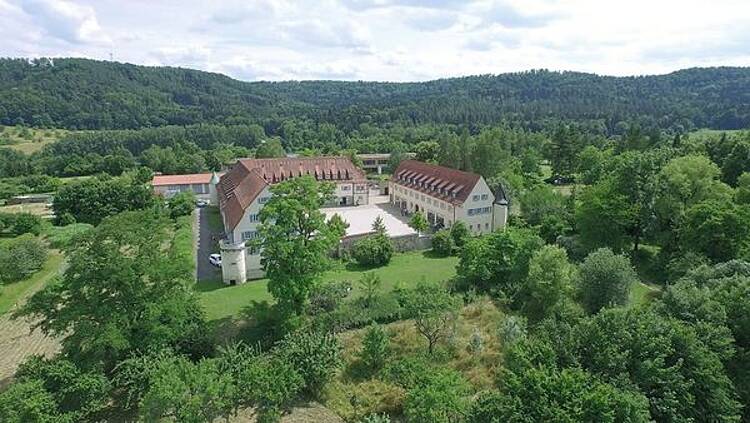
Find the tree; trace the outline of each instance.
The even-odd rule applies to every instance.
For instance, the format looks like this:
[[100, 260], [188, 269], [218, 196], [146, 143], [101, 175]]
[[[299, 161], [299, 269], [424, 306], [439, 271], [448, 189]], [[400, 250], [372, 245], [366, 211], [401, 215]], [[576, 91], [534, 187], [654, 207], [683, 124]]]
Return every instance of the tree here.
[[329, 219], [328, 224], [335, 233], [341, 233], [345, 234], [347, 229], [351, 226], [342, 218], [340, 214], [336, 213]]
[[381, 215], [378, 215], [373, 222], [372, 227], [372, 229], [375, 233], [380, 234], [387, 234], [387, 229], [384, 223], [383, 219]]
[[363, 274], [359, 281], [360, 286], [364, 292], [364, 300], [368, 307], [371, 305], [376, 296], [378, 291], [382, 285], [382, 281], [380, 277], [374, 272], [368, 272]]
[[355, 243], [354, 247], [352, 251], [352, 255], [357, 262], [363, 266], [383, 266], [389, 263], [392, 257], [394, 250], [390, 237], [385, 233], [375, 233]]
[[735, 193], [735, 202], [738, 204], [742, 204], [746, 205], [750, 204], [750, 172], [745, 172], [738, 177], [736, 190]]
[[218, 371], [217, 363], [213, 360], [204, 360], [194, 363], [181, 356], [177, 356], [159, 363], [150, 377], [148, 389], [141, 402], [140, 411], [141, 415], [145, 420], [156, 421], [164, 417], [171, 417], [176, 421], [194, 423], [210, 422], [220, 417], [224, 417], [231, 406], [228, 402], [233, 396], [234, 385], [231, 377]]
[[681, 250], [685, 252], [691, 251], [704, 255], [714, 262], [724, 262], [741, 256], [750, 253], [750, 207], [737, 205], [730, 201], [707, 201], [693, 205], [687, 212], [678, 234]]
[[649, 235], [648, 229], [652, 226], [654, 213], [653, 207], [658, 173], [671, 154], [668, 150], [651, 150], [646, 152], [628, 151], [612, 159], [612, 170], [610, 174], [595, 185], [586, 189], [580, 199], [582, 203], [577, 211], [577, 225], [585, 242], [590, 248], [609, 247], [619, 252], [626, 247], [626, 240], [632, 244], [633, 251], [637, 251], [641, 241]]
[[547, 216], [556, 215], [558, 216], [566, 214], [565, 197], [561, 194], [545, 184], [546, 185], [539, 185], [529, 190], [522, 195], [521, 199], [521, 203], [524, 219], [532, 226], [540, 225], [543, 219]]
[[404, 412], [409, 422], [420, 423], [450, 423], [462, 420], [467, 406], [465, 397], [469, 391], [468, 384], [458, 372], [444, 370], [437, 372], [428, 378], [427, 382], [410, 390], [404, 402]]
[[280, 139], [276, 137], [272, 138], [261, 141], [256, 150], [255, 155], [256, 158], [281, 158], [286, 156], [286, 153]]
[[47, 258], [47, 250], [44, 244], [37, 238], [30, 234], [26, 234], [0, 244], [0, 273], [0, 282], [9, 282], [18, 281], [24, 279], [40, 269], [44, 264]]
[[468, 415], [468, 421], [479, 423], [558, 421], [561, 422], [584, 422], [643, 423], [651, 421], [648, 401], [643, 395], [637, 392], [628, 391], [600, 381], [589, 373], [579, 369], [565, 369], [535, 368], [531, 367], [519, 373], [509, 372], [501, 379], [501, 392], [488, 391], [480, 394], [471, 406]]
[[317, 283], [320, 276], [330, 265], [329, 254], [343, 235], [341, 228], [325, 222], [325, 216], [319, 209], [326, 203], [333, 193], [332, 185], [324, 183], [319, 184], [311, 176], [302, 176], [271, 186], [272, 197], [260, 212], [261, 224], [259, 228], [262, 250], [261, 262], [269, 279], [268, 289], [286, 313], [300, 314], [303, 310], [311, 289]]
[[578, 174], [577, 181], [584, 184], [589, 185], [596, 183], [606, 174], [607, 165], [612, 155], [612, 150], [601, 150], [594, 146], [590, 145], [584, 148], [578, 153], [577, 160], [578, 165], [576, 171]]
[[513, 299], [518, 293], [528, 272], [529, 262], [534, 253], [545, 243], [532, 231], [524, 228], [508, 228], [504, 231], [491, 233], [480, 238], [472, 238], [461, 250], [457, 271], [462, 287], [466, 289], [472, 288], [500, 295], [508, 299]]
[[734, 143], [732, 149], [726, 157], [723, 157], [723, 163], [722, 168], [723, 180], [730, 185], [735, 186], [742, 173], [750, 172], [750, 138], [746, 137], [745, 138]]
[[68, 267], [60, 278], [32, 296], [28, 302], [16, 315], [31, 316], [39, 321], [35, 324], [45, 333], [62, 338], [63, 353], [83, 368], [101, 368], [109, 374], [118, 361], [128, 356], [131, 352], [170, 347], [177, 351], [198, 356], [209, 352], [207, 327], [202, 312], [192, 291], [187, 288], [191, 282], [192, 271], [182, 267], [183, 261], [176, 260], [173, 252], [168, 249], [173, 231], [172, 221], [155, 211], [125, 212], [105, 220], [97, 227], [83, 234], [67, 251]]
[[422, 141], [414, 146], [415, 159], [419, 161], [430, 163], [436, 163], [440, 154], [440, 146], [437, 142], [431, 141]]
[[97, 224], [104, 218], [124, 211], [139, 210], [151, 207], [155, 202], [152, 188], [130, 176], [116, 178], [106, 177], [91, 178], [68, 184], [61, 188], [54, 198], [53, 203], [54, 214], [59, 217], [69, 215], [75, 218], [75, 222]]
[[450, 229], [450, 233], [454, 243], [456, 247], [460, 249], [465, 245], [471, 234], [469, 229], [465, 223], [461, 221], [457, 221], [453, 223]]
[[670, 160], [658, 174], [657, 191], [654, 208], [660, 228], [668, 239], [662, 243], [669, 248], [674, 248], [676, 230], [682, 221], [687, 210], [693, 205], [707, 200], [726, 201], [730, 200], [732, 196], [732, 189], [719, 180], [720, 169], [705, 156], [695, 155], [689, 155]]
[[431, 356], [437, 342], [447, 336], [458, 311], [459, 301], [440, 285], [429, 285], [421, 281], [415, 289], [403, 292], [399, 301], [404, 308], [407, 315], [414, 318], [416, 330], [428, 341], [428, 351]]
[[195, 194], [191, 191], [184, 191], [186, 192], [181, 192], [175, 195], [168, 200], [168, 205], [170, 216], [174, 219], [178, 218], [178, 217], [190, 215], [195, 210], [196, 204], [196, 199]]
[[441, 256], [448, 256], [452, 254], [454, 249], [454, 241], [449, 230], [443, 229], [435, 233], [432, 238], [432, 250], [436, 253]]
[[580, 267], [580, 284], [579, 293], [584, 308], [590, 313], [596, 313], [603, 308], [618, 305], [623, 305], [627, 303], [632, 286], [639, 280], [627, 256], [614, 254], [611, 249], [601, 248], [589, 254]]
[[702, 342], [692, 328], [685, 324], [643, 308], [611, 308], [584, 320], [575, 328], [578, 358], [582, 368], [598, 376], [604, 382], [635, 387], [648, 398], [652, 420], [659, 422], [686, 421], [707, 422], [734, 422], [739, 421], [741, 407], [736, 398], [736, 394], [719, 357]]
[[108, 404], [110, 385], [104, 375], [95, 371], [83, 371], [70, 361], [63, 358], [45, 359], [38, 356], [32, 356], [21, 364], [16, 374], [16, 382], [0, 395], [0, 417], [3, 422], [16, 422], [20, 423], [35, 422], [99, 421], [102, 417], [102, 413]]
[[524, 314], [533, 322], [539, 321], [551, 315], [554, 308], [564, 301], [572, 291], [574, 272], [574, 268], [569, 262], [565, 250], [557, 246], [545, 245], [540, 250], [536, 251], [530, 260], [528, 274], [522, 293]]
[[390, 354], [389, 335], [381, 326], [373, 324], [366, 331], [362, 343], [362, 349], [360, 353], [360, 358], [365, 366], [374, 371], [379, 370], [384, 364]]
[[429, 224], [423, 213], [419, 212], [415, 212], [411, 218], [409, 222], [409, 226], [420, 234], [424, 232], [429, 228]]

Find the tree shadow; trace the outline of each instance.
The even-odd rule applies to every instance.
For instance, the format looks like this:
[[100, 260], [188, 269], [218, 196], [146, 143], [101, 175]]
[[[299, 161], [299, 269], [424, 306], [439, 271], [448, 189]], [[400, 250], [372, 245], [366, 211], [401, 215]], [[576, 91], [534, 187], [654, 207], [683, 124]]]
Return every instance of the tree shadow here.
[[221, 289], [227, 288], [231, 288], [231, 285], [224, 284], [222, 281], [198, 281], [195, 285], [194, 289], [198, 292], [209, 292]]
[[432, 259], [442, 259], [448, 257], [447, 255], [441, 254], [437, 252], [432, 249], [430, 249], [422, 252], [422, 256], [425, 258]]

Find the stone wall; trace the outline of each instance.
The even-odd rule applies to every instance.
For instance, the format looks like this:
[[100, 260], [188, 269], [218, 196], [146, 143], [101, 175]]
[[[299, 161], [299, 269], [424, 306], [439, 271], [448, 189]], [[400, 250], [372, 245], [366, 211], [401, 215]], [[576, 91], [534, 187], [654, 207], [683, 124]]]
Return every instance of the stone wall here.
[[[411, 234], [407, 235], [403, 235], [390, 238], [396, 252], [404, 252], [418, 250], [426, 250], [431, 248], [431, 243], [432, 239], [431, 235], [424, 234], [420, 236], [416, 234]], [[353, 235], [343, 238], [340, 243], [337, 256], [340, 257], [345, 253], [349, 253], [357, 242], [373, 234], [374, 232], [369, 233]]]

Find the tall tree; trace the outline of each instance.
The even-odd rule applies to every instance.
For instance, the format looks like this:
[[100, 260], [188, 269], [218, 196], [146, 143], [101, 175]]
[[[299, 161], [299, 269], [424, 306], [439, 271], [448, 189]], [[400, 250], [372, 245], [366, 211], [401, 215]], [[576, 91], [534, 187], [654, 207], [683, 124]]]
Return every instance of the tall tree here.
[[329, 254], [343, 234], [340, 225], [333, 225], [326, 222], [325, 216], [319, 209], [328, 202], [333, 194], [333, 185], [326, 183], [319, 183], [309, 176], [302, 176], [271, 186], [272, 197], [260, 212], [261, 224], [259, 228], [262, 251], [261, 262], [269, 279], [268, 289], [286, 312], [297, 314], [302, 312], [311, 290], [318, 281], [322, 272], [329, 268], [330, 263]]

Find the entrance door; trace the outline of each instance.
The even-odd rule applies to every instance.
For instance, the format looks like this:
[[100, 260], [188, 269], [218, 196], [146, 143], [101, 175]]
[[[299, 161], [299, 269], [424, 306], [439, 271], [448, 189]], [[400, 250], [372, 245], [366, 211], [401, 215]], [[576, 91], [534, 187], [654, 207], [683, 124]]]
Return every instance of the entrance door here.
[[340, 204], [341, 205], [347, 205], [347, 197], [341, 197]]

